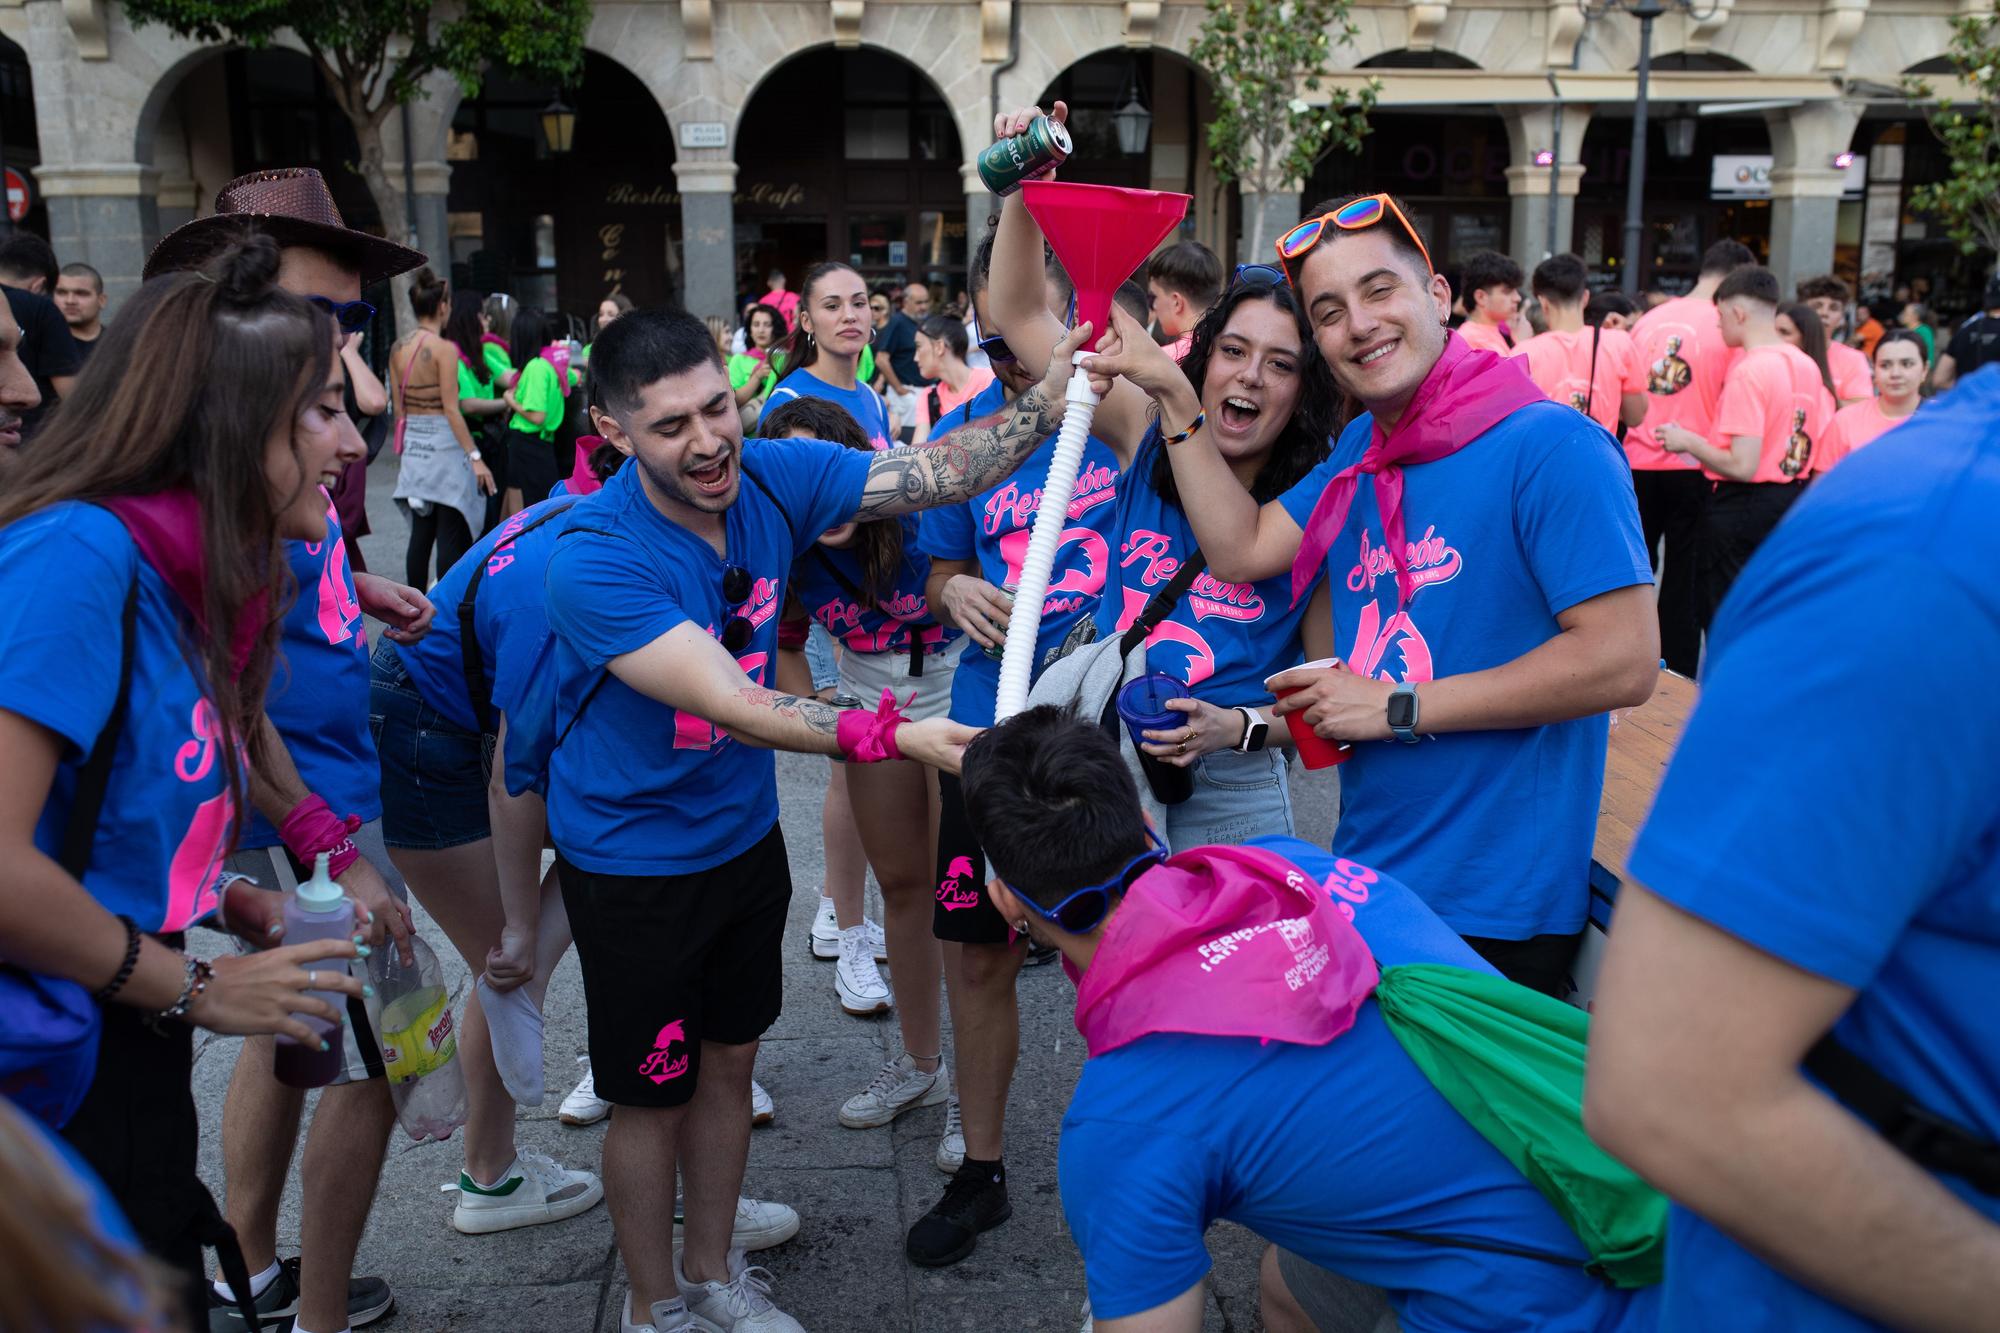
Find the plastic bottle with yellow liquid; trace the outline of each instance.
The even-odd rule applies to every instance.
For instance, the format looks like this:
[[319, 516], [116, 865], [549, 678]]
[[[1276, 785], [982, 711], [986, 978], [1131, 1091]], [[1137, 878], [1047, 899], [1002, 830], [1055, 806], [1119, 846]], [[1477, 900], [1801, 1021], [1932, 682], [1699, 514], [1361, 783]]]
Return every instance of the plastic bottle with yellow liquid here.
[[379, 1033], [386, 1076], [400, 1123], [414, 1141], [445, 1140], [466, 1121], [466, 1089], [457, 1056], [457, 1028], [445, 979], [437, 957], [420, 936], [411, 935], [415, 965], [403, 966], [396, 944], [388, 940], [370, 956], [370, 969], [380, 1006]]

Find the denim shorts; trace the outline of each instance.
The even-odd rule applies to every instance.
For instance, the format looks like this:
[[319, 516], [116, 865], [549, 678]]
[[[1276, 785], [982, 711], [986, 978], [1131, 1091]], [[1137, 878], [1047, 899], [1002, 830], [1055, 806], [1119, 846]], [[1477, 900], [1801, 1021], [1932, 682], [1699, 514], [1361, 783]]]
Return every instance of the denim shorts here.
[[839, 683], [840, 675], [835, 642], [828, 630], [814, 621], [809, 628], [805, 651], [815, 693], [834, 687]]
[[1286, 751], [1274, 748], [1246, 754], [1227, 749], [1203, 756], [1193, 767], [1193, 796], [1182, 804], [1166, 807], [1166, 839], [1174, 851], [1211, 844], [1237, 845], [1259, 836], [1295, 834], [1288, 781]]
[[385, 641], [377, 646], [371, 662], [370, 725], [380, 760], [384, 839], [389, 847], [437, 851], [490, 837], [487, 789], [494, 757], [494, 737], [469, 733], [424, 701], [395, 647]]

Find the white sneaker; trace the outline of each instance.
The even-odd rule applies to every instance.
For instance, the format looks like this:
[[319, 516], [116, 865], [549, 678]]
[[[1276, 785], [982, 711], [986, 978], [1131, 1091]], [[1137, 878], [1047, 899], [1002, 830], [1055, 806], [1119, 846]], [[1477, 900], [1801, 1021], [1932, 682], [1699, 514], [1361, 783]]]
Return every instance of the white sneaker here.
[[591, 1209], [604, 1197], [601, 1179], [590, 1172], [568, 1170], [544, 1154], [524, 1150], [493, 1187], [481, 1187], [463, 1170], [458, 1182], [459, 1202], [453, 1212], [452, 1226], [464, 1234], [484, 1234], [564, 1220]]
[[620, 1333], [719, 1333], [716, 1325], [695, 1316], [688, 1310], [684, 1299], [677, 1297], [671, 1300], [652, 1303], [650, 1322], [635, 1325], [631, 1317], [631, 1295], [628, 1289], [621, 1312]]
[[966, 1146], [962, 1128], [960, 1104], [957, 1094], [953, 1091], [948, 1100], [945, 1130], [934, 1158], [936, 1168], [948, 1175], [955, 1175], [965, 1160]]
[[880, 923], [864, 917], [863, 926], [865, 927], [874, 958], [877, 963], [884, 963], [888, 961], [888, 954], [884, 929]]
[[836, 959], [839, 955], [841, 934], [832, 898], [822, 891], [819, 897], [817, 912], [810, 932], [810, 948], [813, 957], [823, 961]]
[[[789, 1240], [797, 1234], [801, 1225], [799, 1214], [788, 1205], [739, 1196], [732, 1232], [730, 1248], [736, 1251], [754, 1251], [772, 1248]], [[684, 1243], [684, 1212], [682, 1195], [677, 1194], [675, 1200], [673, 1243], [677, 1248]]]
[[751, 1093], [752, 1127], [772, 1123], [775, 1117], [774, 1102], [767, 1090], [759, 1083], [753, 1079]]
[[881, 975], [874, 959], [865, 924], [842, 931], [840, 938], [840, 954], [835, 971], [836, 992], [842, 1008], [850, 1014], [867, 1015], [888, 1011], [894, 1000], [888, 983]]
[[594, 1085], [594, 1074], [589, 1069], [589, 1057], [579, 1057], [578, 1062], [586, 1066], [586, 1074], [561, 1104], [558, 1117], [563, 1124], [579, 1126], [597, 1123], [610, 1114], [612, 1107], [609, 1102], [596, 1096]]
[[912, 1057], [906, 1052], [883, 1065], [869, 1085], [844, 1103], [839, 1113], [839, 1124], [851, 1129], [864, 1129], [886, 1125], [906, 1111], [939, 1104], [951, 1098], [951, 1081], [944, 1065], [928, 1072], [918, 1069]]
[[771, 1276], [765, 1268], [745, 1265], [741, 1252], [732, 1250], [727, 1257], [732, 1279], [728, 1282], [689, 1283], [682, 1270], [682, 1255], [675, 1254], [675, 1279], [691, 1313], [724, 1333], [806, 1333], [800, 1322], [779, 1310], [770, 1299]]

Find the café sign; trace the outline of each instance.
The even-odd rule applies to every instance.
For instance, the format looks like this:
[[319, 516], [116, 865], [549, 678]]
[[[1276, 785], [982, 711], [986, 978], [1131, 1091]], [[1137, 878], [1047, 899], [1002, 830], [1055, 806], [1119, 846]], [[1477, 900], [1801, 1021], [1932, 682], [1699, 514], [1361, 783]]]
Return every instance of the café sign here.
[[[1770, 198], [1772, 194], [1770, 178], [1774, 162], [1773, 155], [1723, 154], [1711, 158], [1711, 199], [1745, 199]], [[1857, 154], [1846, 169], [1842, 197], [1859, 199], [1864, 195], [1866, 183], [1866, 155]]]

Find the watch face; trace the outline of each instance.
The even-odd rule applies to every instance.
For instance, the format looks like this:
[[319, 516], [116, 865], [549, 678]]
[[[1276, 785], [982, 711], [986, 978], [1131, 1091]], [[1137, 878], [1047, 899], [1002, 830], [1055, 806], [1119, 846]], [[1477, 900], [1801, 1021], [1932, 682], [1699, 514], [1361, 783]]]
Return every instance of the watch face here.
[[1388, 724], [1393, 728], [1407, 728], [1413, 725], [1416, 711], [1414, 694], [1409, 693], [1392, 694], [1388, 702], [1387, 711]]

